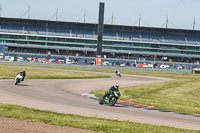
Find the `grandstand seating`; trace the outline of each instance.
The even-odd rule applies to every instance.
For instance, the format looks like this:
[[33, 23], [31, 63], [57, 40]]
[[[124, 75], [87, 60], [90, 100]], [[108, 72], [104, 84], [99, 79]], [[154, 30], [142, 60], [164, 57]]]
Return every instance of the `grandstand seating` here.
[[187, 37], [188, 44], [189, 43], [196, 44], [200, 44], [200, 38], [191, 37]]
[[[9, 25], [3, 24], [1, 25], [0, 26], [0, 31], [3, 32], [19, 33], [32, 34], [39, 34], [44, 35], [49, 34], [47, 35], [66, 36], [74, 37], [87, 38], [96, 38], [97, 36], [97, 31], [92, 30], [88, 29], [68, 29], [64, 27], [55, 27], [47, 26], [49, 27], [41, 26], [33, 26], [13, 25]], [[197, 37], [178, 36], [174, 35], [173, 36], [167, 35], [145, 33], [127, 32], [117, 32], [105, 30], [104, 33], [104, 39], [120, 40], [135, 41], [151, 42], [168, 43], [188, 44], [200, 44], [200, 39]]]
[[166, 42], [173, 43], [181, 43], [185, 44], [186, 42], [185, 37], [183, 36], [172, 36], [166, 35], [164, 36], [166, 41]]

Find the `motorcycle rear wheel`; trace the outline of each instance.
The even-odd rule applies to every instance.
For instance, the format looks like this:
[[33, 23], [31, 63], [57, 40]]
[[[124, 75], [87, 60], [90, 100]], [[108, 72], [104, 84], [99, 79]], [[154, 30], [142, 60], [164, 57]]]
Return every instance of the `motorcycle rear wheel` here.
[[102, 105], [103, 103], [103, 96], [99, 98], [99, 104]]

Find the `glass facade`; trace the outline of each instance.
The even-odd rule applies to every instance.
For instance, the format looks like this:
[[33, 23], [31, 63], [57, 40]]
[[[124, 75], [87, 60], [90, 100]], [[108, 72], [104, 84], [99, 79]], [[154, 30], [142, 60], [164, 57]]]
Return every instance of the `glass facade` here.
[[[131, 41], [123, 42], [115, 40], [105, 40], [104, 38], [103, 45], [103, 50], [122, 50], [127, 51], [127, 53], [131, 51], [150, 52], [154, 52], [152, 53], [158, 52], [169, 53], [173, 53], [178, 54], [176, 53], [189, 54], [194, 54], [200, 55], [200, 46], [198, 45], [194, 45], [180, 44], [182, 45], [175, 44], [157, 43], [153, 43], [137, 42]], [[6, 43], [20, 44], [27, 45], [51, 46], [70, 47], [74, 47], [87, 48], [96, 49], [97, 44], [96, 46], [97, 41], [94, 39], [90, 39], [84, 38], [80, 39], [76, 38], [72, 38], [62, 37], [64, 38], [58, 37], [51, 37], [46, 35], [44, 36], [40, 36], [18, 35], [14, 35], [7, 33], [9, 34], [0, 34], [0, 41]]]

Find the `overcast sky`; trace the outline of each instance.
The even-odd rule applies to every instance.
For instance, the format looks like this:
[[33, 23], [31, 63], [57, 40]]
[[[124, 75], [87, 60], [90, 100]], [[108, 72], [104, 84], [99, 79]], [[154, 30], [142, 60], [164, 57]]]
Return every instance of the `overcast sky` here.
[[30, 7], [30, 18], [37, 19], [42, 19], [49, 20], [47, 19], [56, 20], [56, 16], [52, 17], [56, 12], [57, 7], [58, 9], [58, 19], [61, 21], [68, 21], [83, 22], [84, 11], [86, 14], [86, 22], [93, 23], [97, 23], [99, 2], [105, 2], [105, 16], [104, 23], [111, 23], [111, 18], [113, 13], [114, 19], [113, 18], [114, 24], [123, 25], [133, 25], [137, 26], [138, 24], [139, 17], [141, 14], [141, 26], [156, 27], [165, 27], [166, 23], [167, 15], [169, 20], [169, 27], [173, 28], [192, 29], [193, 22], [195, 16], [196, 20], [196, 29], [200, 31], [200, 0], [0, 0], [0, 3], [2, 7], [1, 16], [4, 17], [15, 17], [19, 18], [23, 16], [23, 18], [28, 18], [28, 14], [24, 15], [28, 10], [29, 5]]

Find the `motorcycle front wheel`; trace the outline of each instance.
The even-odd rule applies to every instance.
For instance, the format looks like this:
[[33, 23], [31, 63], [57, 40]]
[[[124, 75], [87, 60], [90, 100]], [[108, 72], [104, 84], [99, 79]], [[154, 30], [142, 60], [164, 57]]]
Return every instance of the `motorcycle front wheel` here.
[[20, 79], [17, 78], [15, 84], [16, 85], [19, 83]]
[[113, 96], [110, 100], [109, 104], [110, 106], [114, 106], [117, 101], [118, 98], [114, 97]]

